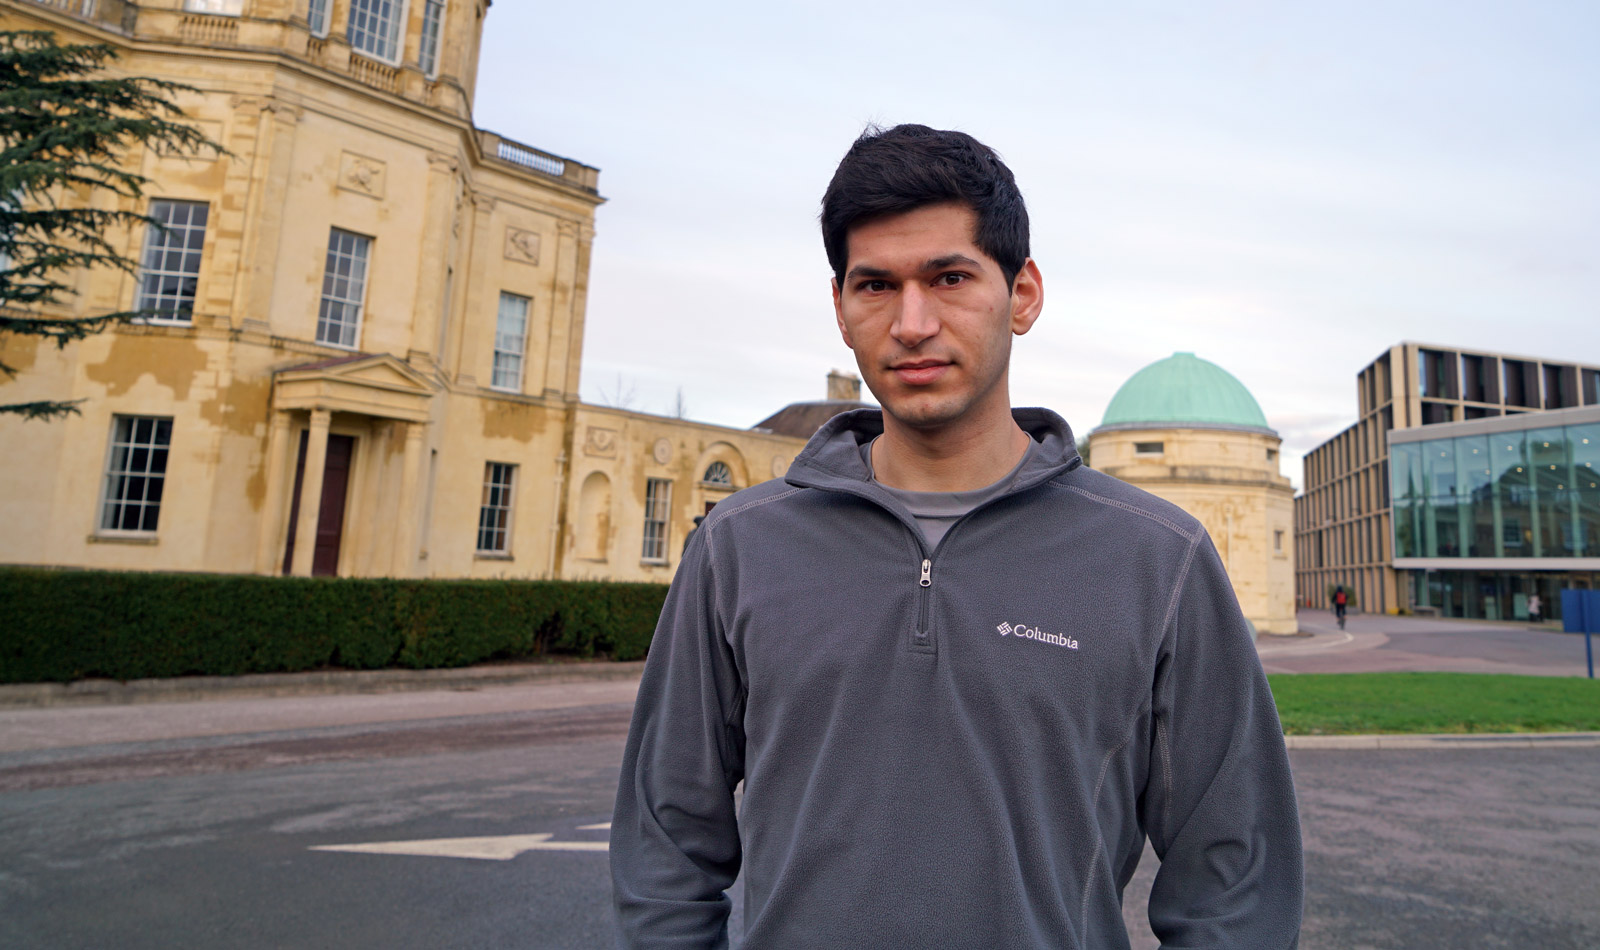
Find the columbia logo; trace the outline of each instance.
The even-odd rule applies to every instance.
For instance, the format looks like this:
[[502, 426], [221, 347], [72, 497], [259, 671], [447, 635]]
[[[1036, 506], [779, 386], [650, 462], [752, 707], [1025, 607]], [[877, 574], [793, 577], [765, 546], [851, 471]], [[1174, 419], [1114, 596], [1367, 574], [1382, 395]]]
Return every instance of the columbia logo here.
[[1036, 627], [1030, 627], [1022, 624], [1014, 625], [1008, 622], [1002, 622], [996, 628], [1002, 637], [1013, 635], [1019, 639], [1028, 639], [1059, 646], [1074, 650], [1079, 650], [1079, 642], [1070, 636], [1048, 633]]

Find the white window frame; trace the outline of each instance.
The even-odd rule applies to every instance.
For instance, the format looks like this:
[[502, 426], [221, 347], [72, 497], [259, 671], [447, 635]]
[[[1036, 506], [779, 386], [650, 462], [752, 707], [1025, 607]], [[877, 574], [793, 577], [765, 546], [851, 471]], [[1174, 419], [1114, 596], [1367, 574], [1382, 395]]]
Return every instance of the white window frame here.
[[[364, 313], [364, 301], [370, 269], [372, 238], [335, 227], [330, 229], [322, 291], [319, 304], [315, 338], [318, 343], [348, 349], [358, 349]], [[349, 263], [342, 275], [338, 270], [345, 261]]]
[[185, 12], [237, 17], [242, 15], [246, 0], [184, 0], [183, 8]]
[[446, 4], [445, 0], [423, 0], [424, 6], [418, 56], [419, 66], [426, 77], [431, 80], [437, 78], [442, 51]]
[[[141, 268], [136, 286], [135, 309], [158, 311], [140, 318], [148, 323], [191, 325], [203, 263], [206, 232], [209, 222], [209, 206], [208, 202], [177, 199], [152, 199], [148, 210], [149, 216], [160, 221], [147, 226], [140, 259]], [[172, 213], [182, 208], [186, 216], [182, 222], [174, 222]], [[197, 211], [201, 218], [198, 226], [193, 222]]]
[[[407, 0], [350, 0], [346, 28], [346, 38], [352, 51], [392, 66], [398, 66], [403, 52], [408, 9]], [[373, 7], [389, 7], [388, 33], [386, 37], [373, 29], [369, 30], [364, 24], [358, 28], [357, 15], [377, 19], [377, 14], [371, 12]], [[362, 45], [368, 36], [379, 38], [389, 49], [388, 53]]]
[[479, 556], [509, 557], [517, 464], [488, 461], [485, 466], [483, 489], [480, 505], [476, 551]]
[[[13, 258], [0, 247], [0, 271], [9, 271], [13, 264]], [[18, 206], [4, 197], [0, 197], [0, 212], [15, 212]]]
[[647, 478], [641, 559], [646, 564], [667, 564], [668, 541], [670, 522], [672, 483], [671, 479]]
[[307, 9], [307, 26], [312, 35], [318, 38], [326, 38], [329, 33], [329, 27], [332, 0], [308, 0]]
[[531, 302], [530, 298], [503, 291], [500, 294], [494, 343], [491, 388], [499, 391], [522, 392], [528, 317]]
[[[96, 533], [100, 535], [150, 537], [156, 536], [171, 455], [172, 417], [123, 414], [115, 414], [112, 419], [103, 474]], [[137, 441], [141, 422], [150, 423], [149, 441]], [[121, 526], [129, 509], [135, 510], [135, 527]], [[139, 480], [138, 498], [131, 497], [135, 479]], [[136, 453], [141, 449], [147, 453], [141, 462], [136, 462]], [[156, 500], [150, 502], [151, 486], [156, 488]], [[154, 513], [146, 528], [147, 511], [152, 509]], [[158, 441], [164, 423], [166, 440]]]

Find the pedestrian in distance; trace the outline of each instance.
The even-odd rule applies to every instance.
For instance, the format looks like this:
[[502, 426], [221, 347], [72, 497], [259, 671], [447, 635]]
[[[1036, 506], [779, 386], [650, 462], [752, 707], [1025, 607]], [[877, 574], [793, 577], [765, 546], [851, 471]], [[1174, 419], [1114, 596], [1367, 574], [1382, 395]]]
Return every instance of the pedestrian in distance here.
[[683, 546], [683, 550], [686, 552], [694, 535], [699, 528], [704, 519], [705, 515], [698, 515], [693, 518], [693, 525], [690, 530], [686, 533]]
[[1527, 605], [1527, 609], [1530, 623], [1537, 624], [1541, 622], [1542, 616], [1542, 600], [1538, 594], [1533, 594], [1528, 598]]
[[1166, 947], [1294, 948], [1300, 930], [1303, 866], [1295, 797], [1280, 723], [1245, 620], [1205, 527], [1177, 507], [1084, 466], [1067, 422], [1046, 409], [1012, 409], [1009, 391], [1010, 346], [1041, 317], [1044, 279], [1029, 251], [1029, 216], [1011, 171], [989, 147], [963, 133], [906, 125], [863, 133], [841, 161], [823, 197], [821, 220], [837, 327], [881, 408], [836, 415], [812, 437], [785, 475], [724, 499], [696, 531], [674, 579], [649, 651], [622, 764], [609, 846], [620, 947], [726, 948], [731, 884], [743, 873], [746, 948], [1127, 948], [1121, 898], [1148, 838], [1160, 860], [1147, 913]]
[[1335, 613], [1339, 629], [1345, 629], [1346, 613], [1348, 602], [1348, 594], [1342, 585], [1337, 585], [1332, 598]]

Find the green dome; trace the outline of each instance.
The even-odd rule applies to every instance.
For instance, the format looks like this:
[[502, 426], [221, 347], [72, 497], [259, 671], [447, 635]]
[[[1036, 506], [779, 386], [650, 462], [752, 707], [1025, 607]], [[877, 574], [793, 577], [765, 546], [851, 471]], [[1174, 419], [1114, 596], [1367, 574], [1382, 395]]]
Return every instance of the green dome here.
[[1270, 430], [1261, 408], [1245, 386], [1224, 369], [1191, 353], [1180, 352], [1143, 368], [1128, 379], [1113, 397], [1105, 413], [1102, 426], [1193, 425], [1239, 427]]

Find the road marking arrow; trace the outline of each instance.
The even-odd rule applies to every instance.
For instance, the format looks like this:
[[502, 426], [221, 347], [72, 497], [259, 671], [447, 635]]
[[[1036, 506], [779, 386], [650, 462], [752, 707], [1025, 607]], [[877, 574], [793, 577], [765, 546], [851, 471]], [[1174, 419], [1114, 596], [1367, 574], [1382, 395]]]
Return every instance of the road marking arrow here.
[[309, 850], [343, 852], [463, 858], [508, 861], [527, 851], [559, 851], [604, 852], [608, 850], [608, 841], [553, 841], [548, 833], [533, 834], [350, 844], [314, 846]]

